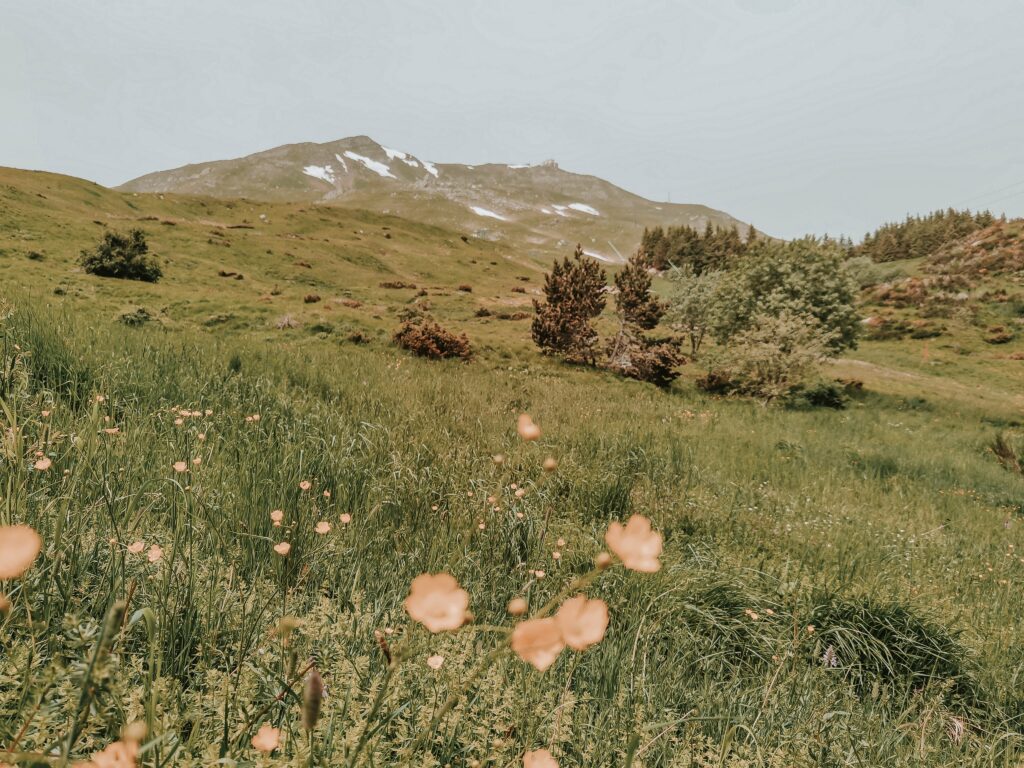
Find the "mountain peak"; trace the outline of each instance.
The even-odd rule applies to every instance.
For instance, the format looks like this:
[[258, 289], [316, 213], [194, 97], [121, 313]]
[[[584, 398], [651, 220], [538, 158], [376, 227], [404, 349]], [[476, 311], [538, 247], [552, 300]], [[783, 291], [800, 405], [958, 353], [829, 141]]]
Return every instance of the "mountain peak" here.
[[736, 226], [745, 233], [746, 225], [724, 213], [703, 206], [651, 202], [599, 178], [564, 171], [553, 159], [536, 164], [491, 163], [476, 165], [431, 162], [406, 151], [385, 146], [363, 134], [328, 142], [286, 145], [240, 158], [203, 163], [145, 175], [119, 186], [122, 191], [195, 194], [273, 202], [303, 202], [354, 206], [468, 231], [491, 240], [516, 239], [531, 253], [547, 256], [581, 243], [591, 257], [615, 263], [634, 250], [645, 226], [706, 225]]

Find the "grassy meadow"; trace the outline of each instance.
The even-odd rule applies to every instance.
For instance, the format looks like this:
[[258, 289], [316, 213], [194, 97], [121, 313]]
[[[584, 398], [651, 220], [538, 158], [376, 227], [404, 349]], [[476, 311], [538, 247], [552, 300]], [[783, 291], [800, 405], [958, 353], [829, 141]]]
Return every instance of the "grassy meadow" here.
[[[1001, 467], [990, 449], [997, 434], [1021, 435], [1019, 338], [995, 352], [965, 320], [940, 339], [872, 342], [835, 364], [837, 373], [865, 382], [846, 410], [788, 409], [702, 394], [688, 373], [669, 391], [547, 361], [529, 348], [528, 321], [477, 317], [479, 306], [524, 308], [546, 265], [519, 259], [510, 245], [462, 240], [456, 232], [354, 210], [244, 204], [88, 190], [58, 177], [15, 178], [8, 172], [0, 233], [0, 418], [3, 422], [0, 524], [28, 523], [42, 536], [42, 552], [23, 578], [0, 583], [12, 606], [0, 619], [0, 760], [29, 765], [72, 765], [117, 740], [126, 723], [145, 723], [141, 765], [520, 766], [527, 751], [546, 747], [565, 767], [828, 766], [1019, 766], [1024, 758], [1024, 598], [1024, 478]], [[584, 652], [566, 651], [542, 674], [506, 649], [509, 600], [523, 596], [534, 616], [580, 579], [609, 606], [610, 623], [603, 640]], [[154, 286], [84, 276], [72, 262], [108, 225], [122, 227], [143, 220], [168, 276]], [[402, 353], [386, 341], [415, 290], [379, 286], [398, 279], [427, 288], [433, 312], [478, 344], [471, 363], [424, 361]], [[456, 632], [430, 634], [402, 606], [416, 575], [450, 572], [468, 593], [473, 621]], [[665, 539], [660, 571], [592, 570], [610, 522], [645, 515]], [[316, 728], [303, 728], [303, 680], [313, 665], [326, 687]], [[261, 753], [251, 742], [263, 725], [281, 729], [277, 749]], [[544, 433], [536, 443], [519, 439], [515, 420], [529, 412]], [[118, 318], [140, 305], [154, 318], [135, 327]], [[297, 328], [274, 327], [284, 313], [298, 319]]]

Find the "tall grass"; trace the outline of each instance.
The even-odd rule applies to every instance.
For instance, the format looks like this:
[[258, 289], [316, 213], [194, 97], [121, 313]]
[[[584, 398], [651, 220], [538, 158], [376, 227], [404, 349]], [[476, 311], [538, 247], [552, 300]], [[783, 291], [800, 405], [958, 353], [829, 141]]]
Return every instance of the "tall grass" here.
[[[1024, 488], [986, 449], [994, 434], [978, 413], [906, 408], [870, 394], [845, 411], [788, 411], [700, 397], [553, 366], [524, 370], [415, 360], [388, 348], [291, 346], [89, 324], [22, 299], [2, 329], [4, 462], [0, 465], [1, 523], [28, 522], [44, 537], [44, 554], [23, 581], [4, 585], [15, 607], [0, 623], [0, 747], [41, 764], [82, 758], [117, 737], [125, 722], [144, 721], [149, 734], [140, 760], [151, 766], [226, 763], [513, 766], [527, 749], [548, 745], [564, 766], [622, 766], [632, 750], [632, 766], [747, 765], [1015, 765], [1021, 758], [1021, 524], [1008, 505]], [[566, 655], [542, 675], [513, 657], [496, 660], [411, 756], [408, 751], [440, 706], [495, 643], [486, 630], [431, 636], [411, 625], [401, 606], [414, 576], [448, 570], [469, 591], [476, 626], [510, 625], [504, 607], [518, 594], [538, 606], [591, 566], [608, 523], [634, 512], [649, 516], [665, 536], [664, 568], [652, 576], [612, 571], [591, 591], [608, 602], [612, 622], [604, 641], [585, 653]], [[327, 687], [314, 740], [302, 731], [301, 675], [313, 662]], [[254, 752], [249, 740], [263, 722], [282, 728], [282, 746], [269, 758]], [[515, 418], [525, 410], [545, 429], [540, 442], [526, 445], [515, 437]], [[135, 540], [163, 548], [159, 561], [127, 549]], [[390, 649], [407, 648], [402, 665], [389, 665], [374, 631]], [[115, 632], [104, 626], [119, 600], [128, 604]], [[31, 469], [36, 450], [54, 459], [46, 472]], [[302, 622], [286, 639], [279, 627], [289, 616]], [[431, 653], [446, 657], [436, 672], [424, 663]], [[271, 547], [283, 540], [293, 546], [283, 559]], [[560, 462], [555, 474], [541, 468], [549, 454]], [[285, 512], [280, 529], [270, 521], [274, 508]], [[326, 536], [313, 529], [323, 519], [333, 526]], [[89, 664], [104, 642], [110, 652]]]

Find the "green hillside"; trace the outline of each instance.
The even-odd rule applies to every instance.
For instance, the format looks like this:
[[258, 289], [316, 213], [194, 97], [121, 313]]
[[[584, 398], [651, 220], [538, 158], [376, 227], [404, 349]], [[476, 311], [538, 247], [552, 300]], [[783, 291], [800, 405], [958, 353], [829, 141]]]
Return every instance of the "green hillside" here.
[[[27, 523], [42, 535], [42, 551], [24, 577], [0, 582], [12, 608], [0, 614], [0, 747], [5, 760], [27, 765], [71, 765], [116, 741], [125, 723], [143, 722], [142, 765], [519, 766], [527, 750], [549, 748], [563, 768], [688, 768], [696, 766], [1015, 766], [1024, 758], [1024, 597], [1024, 477], [1012, 464], [1024, 456], [1024, 344], [1020, 222], [1003, 222], [922, 260], [875, 265], [861, 296], [865, 335], [858, 348], [830, 364], [831, 375], [855, 380], [847, 409], [786, 408], [709, 395], [694, 386], [701, 364], [689, 364], [669, 390], [544, 358], [531, 345], [528, 319], [550, 260], [531, 253], [521, 229], [493, 239], [453, 218], [422, 224], [397, 196], [390, 215], [345, 205], [113, 191], [76, 178], [0, 169], [0, 525]], [[507, 649], [510, 599], [525, 598], [529, 617], [547, 613], [578, 592], [607, 602], [610, 620], [602, 640], [583, 651], [567, 649], [542, 673]], [[154, 285], [86, 275], [76, 259], [108, 230], [142, 228], [165, 273]], [[417, 575], [449, 572], [468, 593], [471, 621], [456, 632], [432, 633], [410, 618], [404, 602]], [[471, 362], [424, 361], [395, 348], [389, 337], [416, 301], [445, 326], [467, 334], [479, 353]], [[664, 541], [657, 572], [594, 567], [611, 522], [646, 516]], [[315, 726], [303, 728], [304, 680], [314, 666], [327, 684]], [[280, 730], [276, 750], [261, 753], [252, 742], [262, 727]], [[535, 443], [515, 433], [524, 412], [543, 430]]]

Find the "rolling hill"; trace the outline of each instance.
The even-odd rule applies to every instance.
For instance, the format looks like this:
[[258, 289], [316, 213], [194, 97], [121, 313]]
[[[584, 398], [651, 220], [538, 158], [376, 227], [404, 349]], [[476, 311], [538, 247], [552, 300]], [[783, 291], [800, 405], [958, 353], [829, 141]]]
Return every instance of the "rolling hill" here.
[[621, 262], [636, 247], [645, 226], [686, 224], [700, 228], [706, 225], [735, 226], [745, 234], [747, 225], [727, 214], [701, 205], [658, 203], [644, 199], [599, 178], [564, 171], [553, 160], [537, 165], [431, 163], [405, 152], [385, 147], [364, 135], [321, 144], [306, 143], [283, 146], [237, 159], [216, 161], [148, 174], [120, 185], [120, 191], [194, 194], [275, 202], [329, 203], [362, 208], [469, 232], [482, 239], [511, 242], [525, 255], [547, 258], [579, 241], [592, 257], [610, 263]]

